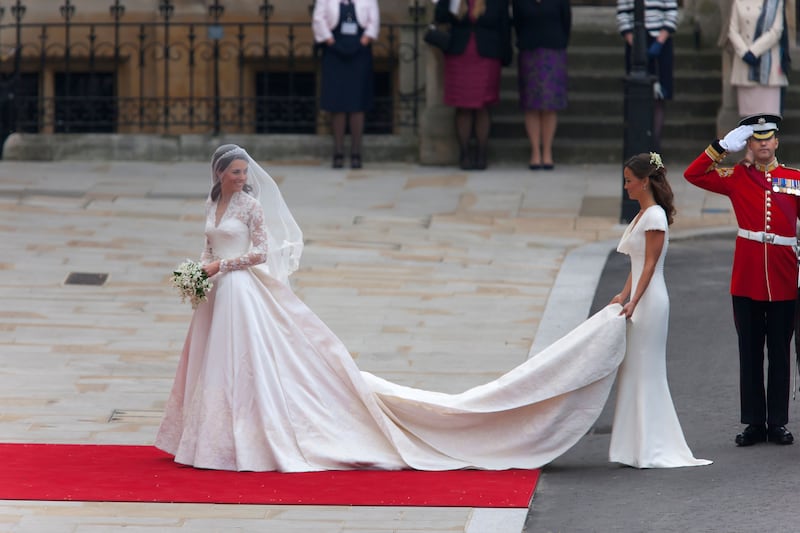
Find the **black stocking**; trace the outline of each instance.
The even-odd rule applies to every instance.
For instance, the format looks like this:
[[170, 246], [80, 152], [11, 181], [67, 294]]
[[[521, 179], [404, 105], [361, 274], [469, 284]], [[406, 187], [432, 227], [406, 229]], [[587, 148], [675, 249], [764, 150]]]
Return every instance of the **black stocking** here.
[[351, 155], [361, 155], [362, 141], [365, 120], [365, 116], [364, 112], [355, 112], [349, 114], [349, 120], [351, 139]]
[[334, 156], [343, 154], [343, 147], [346, 122], [346, 114], [338, 112], [331, 114], [331, 124], [334, 141]]
[[489, 109], [484, 107], [475, 111], [475, 131], [478, 148], [476, 163], [476, 168], [481, 169], [485, 169], [487, 165], [487, 155], [488, 141], [491, 123]]
[[464, 108], [457, 108], [455, 118], [457, 139], [459, 144], [460, 154], [460, 164], [461, 168], [466, 168], [471, 167], [471, 163], [469, 153], [469, 145], [473, 130], [474, 117], [474, 113], [472, 109]]

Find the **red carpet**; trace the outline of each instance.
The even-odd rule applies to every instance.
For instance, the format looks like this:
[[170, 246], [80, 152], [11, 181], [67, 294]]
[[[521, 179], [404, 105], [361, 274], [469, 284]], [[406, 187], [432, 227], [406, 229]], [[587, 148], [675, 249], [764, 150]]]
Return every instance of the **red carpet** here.
[[0, 499], [13, 500], [216, 503], [382, 506], [428, 506], [526, 508], [530, 503], [539, 475], [539, 470], [482, 471], [470, 470], [435, 472], [411, 471], [332, 471], [311, 473], [239, 472], [201, 470], [175, 464], [169, 455], [151, 446], [32, 444], [9, 444], [0, 444]]

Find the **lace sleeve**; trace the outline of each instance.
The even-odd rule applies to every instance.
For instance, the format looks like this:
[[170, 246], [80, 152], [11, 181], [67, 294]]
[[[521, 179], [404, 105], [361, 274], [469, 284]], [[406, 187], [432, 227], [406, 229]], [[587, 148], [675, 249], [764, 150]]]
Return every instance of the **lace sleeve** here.
[[267, 233], [264, 222], [263, 210], [260, 204], [253, 199], [246, 207], [246, 221], [249, 231], [252, 245], [248, 253], [234, 259], [226, 259], [221, 261], [220, 266], [220, 271], [225, 272], [245, 269], [266, 262], [267, 256], [268, 243]]
[[208, 238], [206, 236], [205, 241], [205, 246], [200, 258], [200, 264], [205, 265], [213, 261], [213, 251], [210, 245]]
[[[213, 250], [211, 246], [209, 241], [208, 236], [205, 236], [205, 245], [200, 257], [200, 265], [206, 265], [214, 261], [214, 257]], [[209, 217], [213, 209], [213, 204], [210, 198], [206, 200], [205, 208], [206, 216], [206, 225], [208, 222]]]

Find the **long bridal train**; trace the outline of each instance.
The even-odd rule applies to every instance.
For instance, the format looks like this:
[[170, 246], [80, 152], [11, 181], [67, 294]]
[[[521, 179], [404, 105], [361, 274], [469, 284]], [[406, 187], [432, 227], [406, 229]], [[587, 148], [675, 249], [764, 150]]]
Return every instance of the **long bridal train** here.
[[618, 305], [608, 306], [544, 350], [497, 379], [459, 394], [431, 392], [398, 385], [358, 369], [342, 341], [286, 286], [269, 276], [264, 268], [254, 267], [218, 275], [208, 301], [195, 311], [155, 446], [173, 454], [177, 462], [209, 469], [294, 472], [345, 469], [418, 469], [422, 470], [538, 468], [550, 462], [575, 444], [590, 428], [600, 414], [625, 353], [626, 323]]

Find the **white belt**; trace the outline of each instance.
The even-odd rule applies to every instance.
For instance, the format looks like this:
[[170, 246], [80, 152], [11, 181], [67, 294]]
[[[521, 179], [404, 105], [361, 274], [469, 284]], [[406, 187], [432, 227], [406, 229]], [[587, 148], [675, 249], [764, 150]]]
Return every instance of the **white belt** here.
[[757, 231], [751, 231], [740, 228], [738, 230], [738, 236], [751, 240], [770, 244], [788, 246], [796, 246], [798, 241], [796, 237], [781, 236], [776, 234]]

